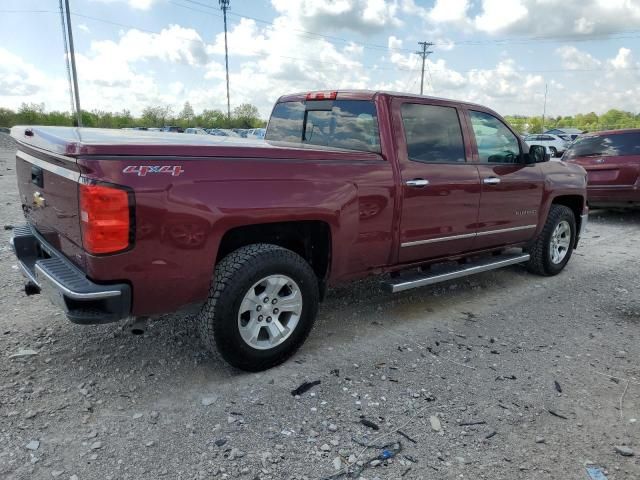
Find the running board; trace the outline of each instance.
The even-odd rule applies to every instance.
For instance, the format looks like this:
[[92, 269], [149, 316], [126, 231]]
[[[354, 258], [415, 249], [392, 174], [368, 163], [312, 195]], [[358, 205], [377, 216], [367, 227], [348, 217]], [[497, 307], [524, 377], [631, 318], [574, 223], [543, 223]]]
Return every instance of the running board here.
[[476, 262], [462, 265], [458, 265], [443, 270], [436, 273], [431, 272], [414, 274], [389, 280], [382, 285], [392, 293], [394, 293], [459, 278], [500, 268], [528, 261], [531, 258], [529, 254], [519, 254], [504, 254], [483, 259]]

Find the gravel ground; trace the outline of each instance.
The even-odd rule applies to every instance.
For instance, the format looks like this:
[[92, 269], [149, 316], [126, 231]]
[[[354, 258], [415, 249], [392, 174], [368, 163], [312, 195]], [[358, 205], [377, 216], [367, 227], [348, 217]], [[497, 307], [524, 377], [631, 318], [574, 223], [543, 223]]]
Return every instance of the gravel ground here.
[[[640, 212], [597, 211], [592, 216], [589, 230], [564, 273], [552, 278], [535, 277], [516, 267], [394, 295], [381, 292], [375, 279], [332, 290], [322, 306], [317, 325], [304, 347], [290, 362], [256, 375], [235, 371], [201, 348], [191, 319], [175, 317], [154, 321], [143, 336], [131, 336], [118, 324], [85, 327], [72, 324], [42, 296], [25, 297], [14, 257], [7, 244], [11, 231], [0, 229], [0, 356], [0, 479], [324, 479], [342, 471], [346, 463], [362, 463], [361, 479], [587, 479], [586, 465], [596, 465], [611, 479], [640, 479], [640, 279], [638, 275]], [[23, 222], [14, 176], [14, 145], [0, 133], [0, 219], [9, 226]], [[290, 392], [306, 381], [321, 381], [299, 397]], [[23, 349], [36, 354], [12, 357]]]

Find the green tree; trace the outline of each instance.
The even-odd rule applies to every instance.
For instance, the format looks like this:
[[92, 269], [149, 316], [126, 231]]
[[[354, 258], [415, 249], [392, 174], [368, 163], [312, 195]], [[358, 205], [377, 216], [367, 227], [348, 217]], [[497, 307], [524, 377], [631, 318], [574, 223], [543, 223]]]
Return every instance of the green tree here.
[[187, 127], [192, 126], [194, 121], [195, 115], [193, 108], [187, 100], [184, 105], [183, 109], [180, 114], [179, 117], [183, 124], [182, 126]]
[[232, 121], [235, 127], [242, 128], [256, 128], [262, 124], [257, 107], [251, 104], [244, 103], [234, 108], [232, 114]]
[[18, 111], [17, 116], [17, 123], [24, 124], [29, 124], [33, 125], [38, 124], [43, 124], [42, 120], [44, 113], [44, 103], [37, 104], [33, 103], [22, 103]]

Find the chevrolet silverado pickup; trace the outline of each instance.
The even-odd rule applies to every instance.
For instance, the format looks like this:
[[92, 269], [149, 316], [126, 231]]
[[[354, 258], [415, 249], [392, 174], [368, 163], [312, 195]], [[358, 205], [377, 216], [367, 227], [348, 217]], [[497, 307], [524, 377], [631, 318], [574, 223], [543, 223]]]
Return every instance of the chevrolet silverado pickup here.
[[582, 166], [588, 172], [588, 204], [593, 207], [640, 207], [640, 129], [625, 129], [598, 132], [582, 135], [572, 144], [563, 157], [564, 161]]
[[520, 263], [540, 275], [557, 275], [569, 260], [587, 220], [586, 171], [580, 166], [550, 161], [542, 146], [528, 146], [497, 113], [480, 105], [407, 94], [366, 91], [324, 91], [282, 96], [274, 106], [264, 140], [85, 128], [21, 126], [11, 130], [18, 143], [16, 170], [26, 225], [16, 228], [11, 242], [25, 276], [27, 293], [45, 292], [72, 322], [84, 324], [148, 318], [196, 307], [202, 342], [238, 368], [255, 371], [271, 367], [290, 357], [308, 336], [328, 286], [384, 273], [384, 284], [392, 293]]

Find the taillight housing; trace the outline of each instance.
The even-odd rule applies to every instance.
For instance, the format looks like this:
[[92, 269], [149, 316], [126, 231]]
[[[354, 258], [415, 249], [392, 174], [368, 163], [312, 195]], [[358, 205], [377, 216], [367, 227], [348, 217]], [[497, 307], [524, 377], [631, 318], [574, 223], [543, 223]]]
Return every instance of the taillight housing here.
[[132, 245], [133, 235], [133, 192], [119, 186], [101, 183], [79, 183], [79, 205], [83, 247], [89, 254], [105, 254], [114, 253], [128, 249]]

